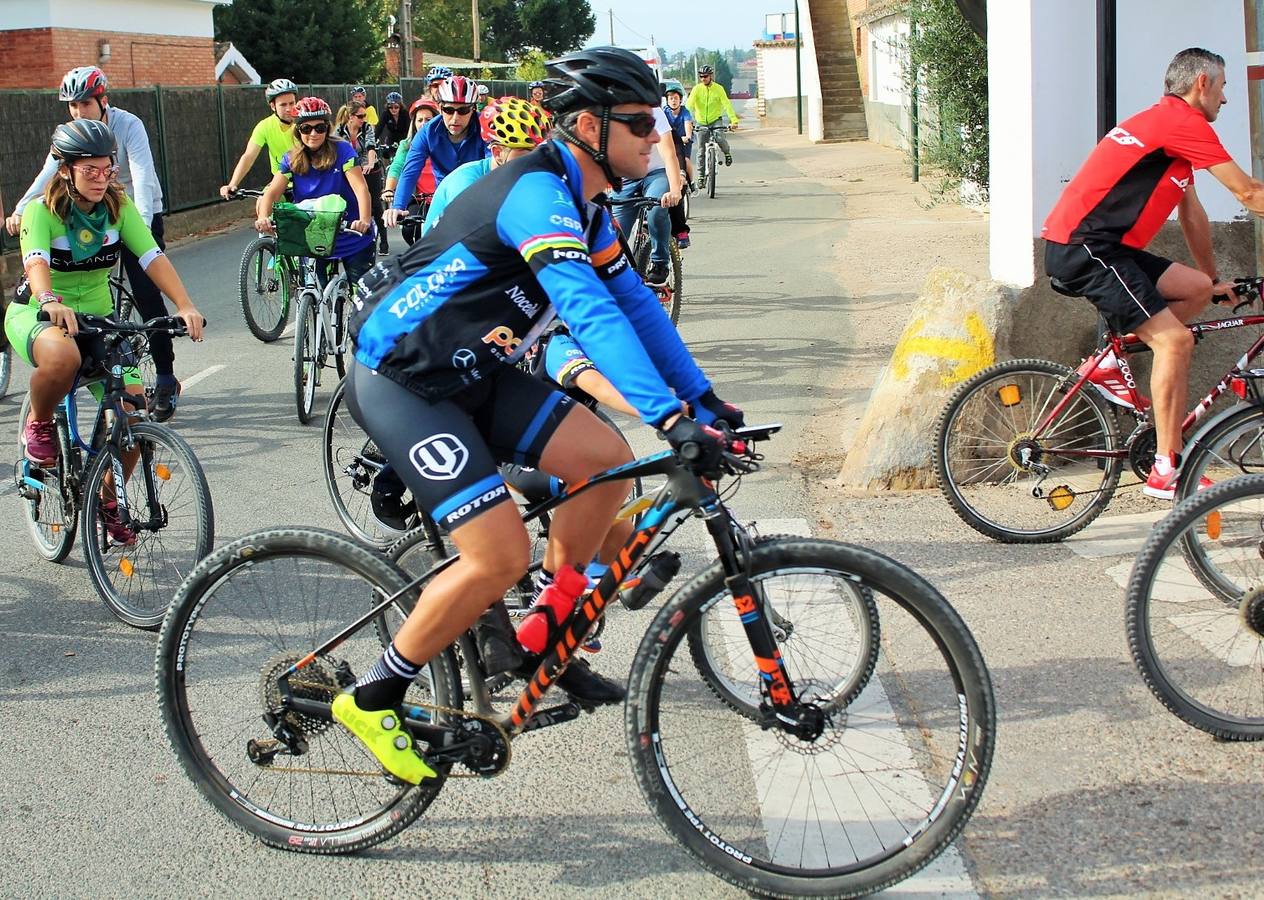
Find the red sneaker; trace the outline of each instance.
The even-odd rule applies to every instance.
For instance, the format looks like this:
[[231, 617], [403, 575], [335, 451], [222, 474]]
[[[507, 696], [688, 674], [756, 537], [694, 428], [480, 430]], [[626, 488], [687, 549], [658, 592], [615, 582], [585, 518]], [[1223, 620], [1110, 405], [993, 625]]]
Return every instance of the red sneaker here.
[[[1108, 401], [1127, 409], [1135, 409], [1132, 392], [1117, 365], [1107, 367], [1106, 363], [1113, 362], [1114, 358], [1111, 354], [1089, 376], [1088, 382]], [[1077, 369], [1076, 374], [1081, 377], [1093, 364], [1095, 357], [1090, 357]], [[1141, 407], [1143, 411], [1149, 404], [1143, 402]]]
[[[1148, 496], [1163, 500], [1174, 500], [1175, 492], [1179, 479], [1179, 473], [1176, 469], [1164, 474], [1159, 474], [1156, 468], [1152, 468], [1146, 484], [1143, 489], [1143, 493]], [[1212, 486], [1213, 482], [1205, 477], [1201, 477], [1199, 482], [1198, 491], [1205, 490]]]
[[122, 523], [118, 511], [118, 505], [116, 501], [102, 501], [99, 508], [103, 526], [111, 539], [117, 544], [124, 546], [129, 546], [135, 543], [137, 539], [135, 532], [129, 527]]
[[40, 422], [28, 420], [22, 432], [22, 442], [27, 459], [39, 465], [53, 465], [59, 456], [54, 423], [52, 420]]

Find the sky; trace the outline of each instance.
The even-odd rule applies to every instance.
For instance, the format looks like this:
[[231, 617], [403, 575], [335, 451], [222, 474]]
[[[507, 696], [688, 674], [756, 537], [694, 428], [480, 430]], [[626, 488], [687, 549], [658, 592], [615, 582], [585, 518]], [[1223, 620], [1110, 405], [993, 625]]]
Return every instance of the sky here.
[[793, 12], [793, 0], [682, 0], [589, 0], [598, 24], [591, 43], [610, 43], [610, 9], [614, 12], [615, 44], [623, 46], [640, 46], [649, 44], [651, 34], [658, 45], [673, 53], [698, 47], [725, 49], [735, 46], [749, 50], [752, 42], [762, 36], [764, 17], [768, 13]]

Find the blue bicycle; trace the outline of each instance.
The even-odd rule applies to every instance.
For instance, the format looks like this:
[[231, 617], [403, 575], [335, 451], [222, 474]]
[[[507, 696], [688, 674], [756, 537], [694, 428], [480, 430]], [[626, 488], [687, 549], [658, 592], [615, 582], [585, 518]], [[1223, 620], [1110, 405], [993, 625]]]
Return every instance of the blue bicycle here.
[[[149, 336], [162, 332], [176, 337], [188, 334], [181, 319], [161, 317], [140, 324], [81, 314], [78, 318], [84, 362], [73, 388], [54, 413], [59, 458], [52, 465], [39, 465], [21, 456], [14, 467], [18, 491], [25, 505], [26, 522], [41, 557], [59, 563], [71, 552], [77, 528], [82, 528], [84, 553], [93, 585], [112, 614], [133, 627], [157, 630], [179, 583], [212, 548], [214, 536], [212, 504], [205, 475], [191, 448], [173, 429], [147, 420], [145, 396], [126, 393], [124, 375], [143, 355]], [[24, 400], [18, 422], [25, 423], [29, 414], [30, 396]]]

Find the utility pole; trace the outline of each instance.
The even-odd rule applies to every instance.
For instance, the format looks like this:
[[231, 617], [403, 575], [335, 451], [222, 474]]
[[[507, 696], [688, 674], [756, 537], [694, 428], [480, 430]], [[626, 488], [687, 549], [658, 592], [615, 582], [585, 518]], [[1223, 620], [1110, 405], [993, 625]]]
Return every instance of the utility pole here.
[[475, 62], [481, 62], [480, 30], [481, 30], [478, 0], [472, 0], [472, 20], [473, 42], [473, 58]]
[[[1244, 0], [1246, 32], [1246, 45], [1248, 60], [1247, 91], [1251, 138], [1253, 175], [1257, 178], [1264, 178], [1264, 13], [1253, 0]], [[1257, 266], [1256, 275], [1264, 271], [1264, 220], [1253, 216], [1255, 224]]]
[[609, 11], [610, 45], [615, 47], [614, 15], [613, 10], [611, 7]]
[[412, 15], [412, 0], [402, 0], [401, 7], [401, 63], [400, 68], [401, 78], [413, 78], [413, 38]]

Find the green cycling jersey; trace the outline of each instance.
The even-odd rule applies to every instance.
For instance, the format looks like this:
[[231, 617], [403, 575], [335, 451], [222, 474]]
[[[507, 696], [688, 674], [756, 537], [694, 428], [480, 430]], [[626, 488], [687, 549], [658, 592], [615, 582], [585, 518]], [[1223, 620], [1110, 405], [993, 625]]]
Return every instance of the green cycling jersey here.
[[34, 258], [42, 258], [50, 267], [53, 292], [62, 297], [64, 304], [80, 312], [101, 315], [110, 314], [113, 303], [108, 281], [110, 272], [117, 263], [123, 245], [135, 254], [145, 269], [161, 252], [131, 199], [124, 196], [117, 220], [106, 223], [102, 233], [89, 236], [100, 240], [99, 250], [87, 258], [76, 261], [70, 243], [67, 224], [52, 213], [41, 199], [29, 204], [23, 214], [20, 243], [24, 267]]

